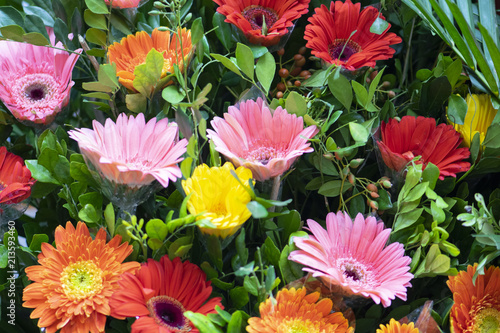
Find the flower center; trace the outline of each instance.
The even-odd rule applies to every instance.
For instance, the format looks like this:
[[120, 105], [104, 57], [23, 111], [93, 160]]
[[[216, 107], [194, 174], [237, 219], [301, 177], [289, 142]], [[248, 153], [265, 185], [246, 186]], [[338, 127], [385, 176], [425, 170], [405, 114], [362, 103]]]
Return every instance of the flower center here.
[[247, 7], [242, 11], [242, 15], [247, 19], [251, 26], [255, 30], [262, 30], [264, 23], [269, 30], [272, 26], [279, 18], [276, 12], [272, 9], [256, 5], [252, 5]]
[[189, 323], [183, 314], [186, 310], [180, 302], [173, 298], [166, 296], [157, 296], [151, 298], [147, 303], [148, 310], [150, 311], [150, 316], [154, 318], [155, 322], [159, 325], [168, 328], [168, 329], [178, 333], [185, 332], [189, 332], [191, 329]]
[[18, 79], [14, 86], [14, 91], [17, 91], [17, 98], [21, 103], [31, 106], [39, 106], [47, 103], [54, 98], [57, 90], [58, 84], [52, 75], [40, 73], [36, 74], [28, 74]]
[[341, 258], [337, 260], [337, 266], [343, 274], [344, 278], [354, 284], [365, 285], [370, 284], [374, 284], [374, 276], [369, 267], [352, 258]]
[[295, 318], [293, 319], [285, 320], [278, 326], [277, 333], [320, 333], [319, 326], [320, 326], [318, 322], [312, 322], [308, 319], [304, 321], [302, 318]]
[[328, 50], [330, 55], [333, 59], [337, 59], [341, 61], [346, 61], [353, 55], [361, 51], [361, 47], [355, 42], [351, 40], [339, 39], [335, 39], [333, 43], [329, 45]]
[[264, 165], [267, 165], [271, 159], [276, 158], [283, 158], [286, 154], [286, 150], [282, 147], [271, 146], [267, 146], [262, 144], [256, 143], [251, 146], [249, 150], [244, 157], [247, 160], [260, 163]]
[[475, 324], [473, 326], [473, 333], [500, 333], [500, 311], [494, 308], [485, 308], [480, 311], [476, 316]]
[[67, 297], [72, 300], [78, 300], [92, 296], [100, 292], [103, 287], [103, 272], [91, 259], [86, 261], [81, 261], [68, 265], [63, 271], [60, 279], [61, 285]]

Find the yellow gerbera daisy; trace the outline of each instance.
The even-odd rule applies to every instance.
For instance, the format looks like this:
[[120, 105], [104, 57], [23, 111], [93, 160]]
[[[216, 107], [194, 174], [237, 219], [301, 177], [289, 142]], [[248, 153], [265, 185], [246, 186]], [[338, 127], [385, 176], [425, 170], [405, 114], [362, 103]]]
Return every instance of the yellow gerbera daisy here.
[[380, 329], [377, 329], [376, 333], [419, 333], [419, 329], [414, 327], [414, 323], [412, 322], [408, 324], [402, 324], [392, 318], [388, 324], [386, 325], [380, 325]]
[[477, 269], [477, 263], [473, 266], [468, 266], [466, 271], [460, 271], [457, 276], [450, 276], [447, 282], [448, 286], [453, 294], [453, 298], [455, 303], [452, 307], [450, 313], [450, 320], [451, 332], [456, 333], [468, 332], [473, 333], [495, 333], [500, 332], [500, 267], [491, 266], [486, 270], [484, 275], [479, 275], [474, 283], [471, 281]]
[[[187, 195], [192, 194], [187, 204], [188, 209], [191, 214], [197, 214], [204, 213], [197, 218], [198, 220], [205, 219], [209, 220], [217, 228], [200, 228], [203, 233], [225, 238], [236, 233], [241, 226], [251, 215], [246, 205], [252, 200], [247, 188], [240, 184], [248, 184], [249, 179], [252, 179], [252, 171], [241, 166], [235, 170], [231, 163], [227, 162], [221, 167], [209, 167], [205, 164], [198, 166], [194, 171], [192, 177], [182, 181], [182, 187]], [[231, 174], [231, 169], [235, 172], [241, 183]]]
[[[463, 125], [454, 124], [455, 130], [460, 133], [463, 139], [463, 143], [470, 148], [473, 137], [478, 132], [480, 136], [480, 144], [484, 141], [487, 130], [491, 124], [497, 112], [498, 111], [493, 108], [490, 95], [484, 94], [478, 95], [474, 94], [470, 94], [466, 96], [467, 110]], [[453, 122], [453, 119], [449, 120]]]
[[52, 333], [60, 330], [60, 333], [93, 333], [104, 332], [106, 320], [110, 313], [109, 298], [118, 287], [118, 281], [124, 272], [134, 273], [141, 265], [137, 262], [122, 263], [134, 248], [127, 243], [121, 244], [121, 236], [115, 236], [110, 242], [106, 243], [106, 229], [100, 229], [93, 241], [90, 235], [87, 226], [80, 221], [76, 228], [68, 221], [66, 227], [58, 226], [55, 232], [55, 248], [47, 243], [42, 243], [41, 252], [38, 257], [39, 265], [30, 266], [25, 269], [28, 278], [35, 282], [25, 287], [23, 293], [23, 306], [29, 308], [36, 308], [29, 317], [39, 318], [38, 323], [39, 328], [45, 328], [45, 332]]
[[331, 300], [326, 298], [319, 300], [320, 293], [316, 292], [306, 295], [306, 288], [292, 289], [282, 289], [277, 293], [275, 302], [269, 299], [259, 305], [259, 311], [262, 318], [254, 317], [250, 318], [246, 328], [248, 333], [323, 333], [327, 332], [332, 333], [338, 332], [345, 333], [354, 332], [353, 328], [349, 326], [348, 322], [341, 312], [337, 312], [331, 313], [333, 304]]

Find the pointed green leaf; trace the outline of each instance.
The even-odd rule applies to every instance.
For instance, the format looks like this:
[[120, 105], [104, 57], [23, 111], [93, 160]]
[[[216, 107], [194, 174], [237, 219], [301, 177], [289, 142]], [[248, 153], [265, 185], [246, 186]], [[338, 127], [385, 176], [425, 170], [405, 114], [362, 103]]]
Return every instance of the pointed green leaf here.
[[253, 81], [254, 77], [254, 57], [251, 49], [247, 46], [238, 42], [236, 50], [236, 57], [238, 66], [242, 71], [248, 78]]

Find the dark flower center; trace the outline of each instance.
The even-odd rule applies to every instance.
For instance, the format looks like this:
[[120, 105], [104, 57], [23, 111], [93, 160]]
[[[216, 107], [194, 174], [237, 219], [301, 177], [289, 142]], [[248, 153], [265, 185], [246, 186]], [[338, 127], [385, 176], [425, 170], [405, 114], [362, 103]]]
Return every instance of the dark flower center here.
[[47, 93], [47, 87], [37, 82], [34, 83], [25, 88], [25, 93], [26, 97], [33, 101], [38, 101], [42, 100], [46, 97]]
[[150, 312], [150, 316], [153, 317], [158, 325], [166, 327], [171, 330], [175, 330], [177, 332], [188, 332], [192, 329], [183, 314], [185, 310], [181, 303], [175, 299], [167, 296], [157, 296], [152, 298], [147, 302], [147, 306]]
[[359, 281], [360, 279], [357, 272], [354, 270], [347, 270], [344, 272], [344, 276], [348, 277], [346, 278], [350, 278], [354, 281]]
[[277, 14], [274, 10], [260, 6], [256, 5], [251, 5], [243, 10], [242, 14], [248, 21], [251, 25], [253, 30], [262, 30], [265, 21], [266, 28], [270, 29], [272, 26], [279, 18]]
[[334, 60], [337, 59], [341, 61], [346, 61], [353, 55], [361, 51], [361, 47], [355, 42], [351, 40], [340, 39], [336, 39], [331, 45], [330, 43], [328, 50], [330, 55]]

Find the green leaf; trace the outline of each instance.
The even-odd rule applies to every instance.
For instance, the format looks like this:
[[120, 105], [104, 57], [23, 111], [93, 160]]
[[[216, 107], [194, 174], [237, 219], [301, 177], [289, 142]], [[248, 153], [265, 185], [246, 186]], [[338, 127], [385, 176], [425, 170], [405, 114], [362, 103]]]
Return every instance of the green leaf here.
[[32, 251], [41, 251], [41, 244], [44, 243], [48, 243], [49, 239], [49, 237], [45, 234], [34, 234], [33, 236], [30, 244], [29, 247]]
[[202, 19], [200, 16], [193, 21], [191, 28], [191, 41], [193, 45], [197, 43], [202, 39], [204, 34], [204, 30], [203, 26]]
[[463, 125], [467, 111], [467, 104], [464, 98], [458, 95], [451, 95], [449, 99], [447, 112], [449, 120], [458, 125]]
[[109, 11], [104, 1], [105, 0], [85, 0], [85, 2], [89, 10], [90, 10], [96, 14], [109, 14]]
[[280, 259], [280, 263], [279, 267], [280, 267], [281, 274], [286, 284], [299, 279], [303, 277], [302, 266], [292, 261], [288, 260], [288, 257], [291, 251], [290, 246], [286, 245], [281, 253]]
[[24, 41], [23, 36], [25, 32], [23, 28], [17, 25], [9, 25], [0, 28], [0, 32], [4, 38], [5, 38], [20, 42]]
[[236, 49], [236, 57], [238, 66], [242, 71], [250, 80], [254, 81], [254, 57], [251, 49], [247, 46], [238, 42]]
[[275, 60], [271, 53], [267, 52], [262, 56], [259, 59], [256, 66], [256, 73], [257, 79], [262, 86], [267, 95], [268, 93], [276, 72], [276, 65]]
[[244, 279], [244, 283], [243, 285], [246, 291], [255, 296], [258, 296], [259, 292], [260, 286], [259, 282], [256, 276], [254, 276], [246, 275]]
[[356, 98], [358, 104], [364, 107], [367, 105], [368, 101], [368, 93], [363, 85], [359, 83], [356, 81], [351, 81], [352, 87], [354, 90]]
[[242, 76], [242, 75], [238, 66], [235, 64], [229, 59], [219, 54], [217, 54], [211, 53], [210, 55], [218, 61], [220, 62], [228, 69], [240, 76]]
[[[455, 19], [461, 30], [462, 34], [466, 41], [471, 51], [474, 56], [481, 71], [491, 91], [498, 96], [498, 88], [497, 83], [493, 74], [478, 45], [477, 41], [471, 28], [467, 23], [462, 13], [456, 4], [446, 0], [452, 12]], [[435, 1], [431, 0], [431, 3]]]
[[60, 185], [60, 182], [52, 176], [51, 172], [46, 168], [42, 165], [39, 165], [37, 160], [25, 160], [26, 165], [30, 171], [33, 178], [41, 182], [46, 183], [51, 183], [53, 184]]
[[168, 229], [167, 226], [162, 220], [158, 219], [153, 219], [148, 221], [146, 225], [146, 232], [148, 235], [148, 237], [158, 239], [162, 242], [166, 237], [168, 233]]
[[336, 197], [340, 195], [340, 194], [342, 190], [342, 194], [353, 186], [348, 182], [343, 182], [340, 180], [334, 180], [326, 183], [322, 185], [318, 191], [319, 194], [328, 197]]
[[94, 28], [89, 28], [86, 33], [86, 38], [89, 42], [102, 46], [106, 46], [107, 42], [107, 36], [105, 32], [101, 30]]
[[216, 28], [215, 32], [218, 38], [221, 42], [227, 51], [231, 50], [234, 45], [234, 39], [232, 35], [231, 25], [223, 21], [227, 18], [225, 16], [217, 12], [213, 16], [212, 21], [213, 27]]
[[121, 32], [126, 35], [130, 35], [133, 33], [132, 32], [129, 27], [126, 19], [121, 15], [117, 15], [113, 12], [110, 17], [110, 22], [113, 27], [117, 29]]
[[186, 95], [184, 90], [179, 90], [179, 88], [175, 85], [171, 85], [162, 90], [162, 95], [163, 99], [172, 104], [176, 104], [180, 103], [184, 99]]
[[349, 128], [351, 135], [356, 142], [364, 143], [368, 140], [369, 134], [368, 130], [362, 125], [357, 123], [358, 122], [349, 122]]
[[109, 203], [106, 207], [104, 212], [104, 216], [107, 228], [111, 236], [115, 235], [114, 234], [115, 226], [115, 215], [114, 208], [112, 203]]
[[236, 287], [229, 290], [229, 296], [232, 302], [233, 307], [236, 308], [243, 308], [249, 301], [249, 296], [247, 291], [246, 291], [244, 287], [240, 286], [241, 287]]
[[437, 118], [441, 111], [442, 106], [444, 102], [448, 99], [452, 92], [452, 88], [449, 81], [447, 77], [441, 76], [427, 82], [422, 85], [422, 90], [419, 107], [421, 111], [426, 113], [426, 115]]
[[45, 26], [53, 27], [55, 22], [53, 17], [45, 10], [39, 7], [35, 6], [24, 6], [23, 9], [26, 15], [31, 15], [39, 17], [42, 21]]
[[37, 161], [48, 170], [52, 175], [56, 179], [60, 182], [70, 184], [73, 180], [70, 174], [70, 164], [68, 160], [63, 156], [58, 154], [58, 152], [49, 148], [45, 148], [41, 153]]
[[340, 74], [340, 70], [336, 69], [333, 74], [329, 76], [328, 81], [328, 86], [333, 95], [337, 100], [341, 102], [349, 113], [352, 102], [353, 96], [351, 86], [349, 80]]
[[96, 223], [99, 222], [100, 218], [95, 208], [92, 204], [87, 204], [79, 211], [78, 216], [80, 219], [86, 222]]
[[379, 17], [377, 17], [370, 27], [370, 32], [375, 34], [380, 35], [389, 27], [389, 23], [385, 20]]
[[302, 116], [306, 114], [307, 112], [307, 103], [305, 97], [295, 91], [292, 91], [287, 97], [285, 103], [285, 108], [289, 114], [295, 114], [298, 116]]
[[163, 54], [159, 52], [153, 48], [147, 54], [145, 63], [135, 67], [134, 73], [135, 77], [133, 81], [133, 85], [135, 89], [141, 93], [145, 97], [149, 98], [153, 92], [161, 77], [164, 64], [164, 59]]
[[147, 98], [141, 94], [139, 93], [135, 93], [137, 94], [127, 94], [126, 97], [126, 105], [129, 110], [136, 113], [142, 113], [146, 112], [147, 108]]
[[422, 176], [422, 180], [429, 183], [429, 187], [430, 189], [434, 189], [440, 173], [439, 168], [435, 165], [429, 162], [424, 170], [423, 169]]
[[17, 10], [11, 6], [4, 6], [0, 7], [0, 24], [1, 26], [5, 26], [16, 25], [22, 27], [24, 26], [24, 19], [21, 13]]
[[111, 88], [113, 92], [120, 88], [120, 84], [117, 78], [116, 69], [116, 65], [114, 64], [101, 64], [99, 68], [98, 75], [98, 82], [102, 84]]
[[495, 149], [500, 148], [500, 124], [496, 123], [496, 124], [491, 125], [488, 129], [484, 140], [483, 143], [484, 146]]
[[407, 213], [399, 214], [394, 224], [393, 231], [393, 233], [397, 231], [401, 230], [410, 226], [417, 222], [418, 219], [421, 215], [423, 211], [423, 208], [419, 208]]
[[186, 311], [183, 313], [186, 318], [190, 320], [199, 331], [201, 333], [223, 333], [223, 332], [220, 328], [215, 326], [207, 317], [200, 313], [197, 313], [189, 311]]
[[252, 214], [253, 218], [258, 219], [267, 217], [269, 213], [268, 212], [266, 208], [261, 204], [256, 201], [251, 201], [246, 205], [249, 210]]
[[268, 261], [270, 263], [275, 267], [279, 267], [280, 256], [280, 252], [270, 237], [269, 237], [265, 240], [263, 248], [263, 253], [265, 257]]
[[23, 35], [23, 40], [28, 43], [33, 45], [42, 46], [50, 45], [50, 43], [48, 39], [43, 35], [37, 32], [31, 32]]

